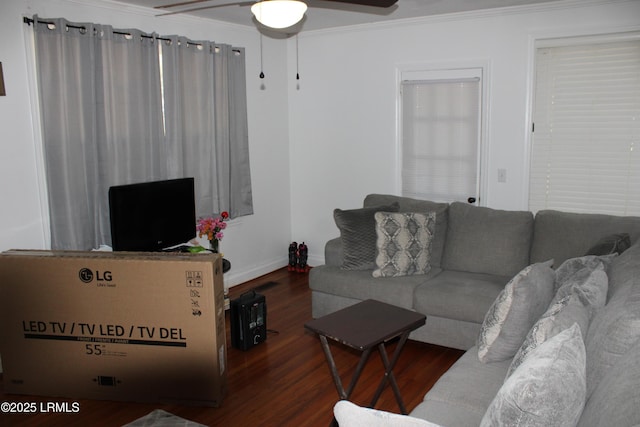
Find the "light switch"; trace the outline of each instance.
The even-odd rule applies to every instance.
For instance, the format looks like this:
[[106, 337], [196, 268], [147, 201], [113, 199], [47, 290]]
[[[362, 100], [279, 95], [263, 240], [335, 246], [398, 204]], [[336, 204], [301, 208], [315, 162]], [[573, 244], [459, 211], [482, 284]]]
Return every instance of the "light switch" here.
[[499, 168], [498, 171], [498, 182], [502, 183], [506, 183], [507, 179], [506, 174], [506, 169]]

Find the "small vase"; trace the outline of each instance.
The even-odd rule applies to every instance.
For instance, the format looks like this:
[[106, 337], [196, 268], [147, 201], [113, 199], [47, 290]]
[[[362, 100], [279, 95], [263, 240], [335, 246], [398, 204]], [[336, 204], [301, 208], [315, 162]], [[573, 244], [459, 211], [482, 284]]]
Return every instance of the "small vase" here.
[[215, 239], [211, 239], [213, 240], [210, 240], [210, 248], [211, 252], [215, 253], [219, 253], [219, 240]]

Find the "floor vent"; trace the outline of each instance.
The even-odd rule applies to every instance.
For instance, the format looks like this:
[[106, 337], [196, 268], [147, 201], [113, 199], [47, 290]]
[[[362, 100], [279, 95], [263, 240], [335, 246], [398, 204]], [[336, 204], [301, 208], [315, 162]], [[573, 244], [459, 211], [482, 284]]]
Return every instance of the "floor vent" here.
[[253, 291], [259, 292], [263, 291], [279, 284], [278, 282], [274, 281], [270, 281], [258, 286], [252, 289], [255, 290]]

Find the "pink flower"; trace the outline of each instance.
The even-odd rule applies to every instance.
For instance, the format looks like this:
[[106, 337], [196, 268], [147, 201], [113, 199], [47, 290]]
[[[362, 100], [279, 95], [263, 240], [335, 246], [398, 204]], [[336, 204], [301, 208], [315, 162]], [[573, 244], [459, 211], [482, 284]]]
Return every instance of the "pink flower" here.
[[200, 237], [206, 236], [208, 240], [212, 241], [214, 240], [218, 241], [222, 239], [224, 235], [221, 230], [226, 229], [227, 225], [225, 221], [229, 216], [228, 212], [225, 211], [220, 214], [220, 216], [215, 218], [211, 217], [202, 218], [198, 220], [196, 227]]

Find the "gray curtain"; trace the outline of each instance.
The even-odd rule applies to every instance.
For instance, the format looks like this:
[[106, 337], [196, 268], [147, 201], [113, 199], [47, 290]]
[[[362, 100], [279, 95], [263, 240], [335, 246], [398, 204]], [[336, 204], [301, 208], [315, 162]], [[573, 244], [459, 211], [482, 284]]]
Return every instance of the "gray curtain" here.
[[[192, 43], [177, 37], [167, 38], [144, 34], [137, 30], [117, 30], [105, 25], [71, 23], [63, 19], [40, 20], [34, 16], [35, 42], [51, 225], [51, 244], [54, 249], [89, 249], [111, 242], [108, 206], [108, 187], [115, 185], [188, 176], [196, 177], [196, 207], [199, 215], [211, 215], [226, 209], [234, 217], [253, 213], [252, 205], [247, 136], [244, 52], [236, 48], [216, 49], [211, 42]], [[227, 50], [231, 60], [220, 64], [217, 53]], [[243, 52], [240, 59], [234, 52]]]
[[220, 190], [221, 200], [229, 199], [230, 213], [231, 217], [253, 214], [250, 170], [249, 164], [248, 128], [247, 117], [245, 55], [244, 49], [221, 44], [215, 46], [214, 65], [214, 80], [216, 136], [216, 141], [227, 147], [220, 150], [217, 159], [219, 174], [227, 177], [223, 189]]
[[162, 43], [162, 55], [165, 101], [167, 146], [173, 158], [180, 160], [171, 166], [170, 176], [194, 176], [196, 185], [197, 216], [205, 216], [227, 210], [232, 218], [253, 213], [249, 160], [244, 49], [205, 41], [194, 41], [174, 36]]

